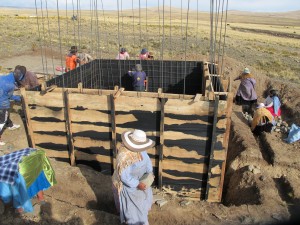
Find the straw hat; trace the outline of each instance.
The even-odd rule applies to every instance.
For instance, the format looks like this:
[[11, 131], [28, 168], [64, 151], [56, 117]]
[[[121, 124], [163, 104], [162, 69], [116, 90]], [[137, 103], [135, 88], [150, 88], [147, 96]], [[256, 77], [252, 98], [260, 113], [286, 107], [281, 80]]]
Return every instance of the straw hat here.
[[144, 131], [136, 129], [137, 130], [131, 131], [127, 131], [123, 132], [121, 136], [123, 143], [127, 149], [128, 148], [130, 151], [137, 152], [141, 152], [146, 150], [154, 146], [155, 144], [155, 142], [150, 139], [146, 137], [146, 133]]

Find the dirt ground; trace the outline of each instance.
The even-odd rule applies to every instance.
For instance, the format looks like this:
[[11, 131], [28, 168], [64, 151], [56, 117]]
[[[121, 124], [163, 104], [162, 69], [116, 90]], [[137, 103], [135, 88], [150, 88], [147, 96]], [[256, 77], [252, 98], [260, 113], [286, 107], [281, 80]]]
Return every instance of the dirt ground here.
[[[287, 134], [273, 132], [258, 138], [253, 136], [242, 114], [240, 106], [234, 106], [226, 172], [223, 203], [195, 202], [173, 196], [164, 192], [160, 192], [154, 189], [156, 195], [167, 200], [166, 204], [160, 207], [154, 203], [149, 215], [149, 221], [150, 225], [193, 224], [204, 224], [208, 225], [219, 224], [274, 224], [287, 221], [296, 218], [300, 208], [300, 166], [299, 162], [300, 154], [300, 143], [288, 144], [283, 141]], [[115, 210], [111, 188], [111, 177], [107, 174], [103, 174], [83, 165], [72, 167], [67, 163], [50, 159], [59, 183], [45, 192], [46, 204], [41, 206], [39, 215], [16, 215], [11, 205], [7, 205], [4, 212], [0, 218], [0, 224], [14, 224], [18, 225], [25, 224], [76, 224], [93, 225], [100, 224], [107, 225], [119, 224], [119, 217]], [[266, 88], [271, 85], [278, 88], [284, 98], [284, 114], [283, 118], [289, 125], [293, 123], [300, 124], [300, 92], [295, 85], [270, 79], [264, 76], [257, 77], [259, 101], [263, 99]], [[8, 153], [28, 146], [24, 125], [21, 116], [21, 108], [18, 104], [14, 106], [11, 116], [13, 121], [18, 124], [23, 124], [19, 130], [4, 132], [3, 139], [7, 141], [7, 145], [0, 148], [0, 155]], [[37, 72], [42, 71], [40, 60], [36, 55], [29, 54], [25, 57], [28, 62], [28, 69]], [[230, 65], [226, 69], [228, 76], [235, 77], [241, 67], [239, 63], [228, 58], [225, 64]], [[17, 56], [2, 62], [4, 67], [11, 67], [18, 64], [25, 64], [24, 57]], [[232, 88], [235, 93], [238, 83], [233, 83]]]

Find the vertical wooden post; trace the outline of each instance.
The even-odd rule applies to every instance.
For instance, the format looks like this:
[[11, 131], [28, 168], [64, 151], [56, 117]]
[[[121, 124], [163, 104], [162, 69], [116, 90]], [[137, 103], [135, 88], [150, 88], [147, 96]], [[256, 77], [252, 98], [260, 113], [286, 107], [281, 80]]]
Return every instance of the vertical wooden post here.
[[83, 85], [81, 81], [79, 84], [78, 82], [78, 89], [81, 94], [83, 91]]
[[67, 136], [68, 148], [70, 163], [73, 166], [77, 165], [76, 164], [74, 149], [73, 138], [72, 131], [71, 116], [69, 103], [68, 90], [64, 91], [63, 94], [64, 103], [65, 111], [66, 128]]
[[160, 98], [161, 104], [161, 110], [160, 127], [160, 139], [159, 152], [159, 156], [158, 173], [158, 186], [161, 191], [162, 189], [162, 182], [163, 160], [163, 155], [164, 137], [164, 108], [166, 101], [166, 99], [164, 98]]
[[111, 121], [112, 143], [113, 157], [112, 159], [113, 169], [115, 169], [116, 163], [116, 157], [117, 153], [116, 144], [116, 130], [115, 113], [115, 108], [114, 95], [112, 94], [110, 95], [111, 115]]
[[225, 160], [222, 164], [221, 173], [220, 187], [219, 196], [220, 201], [222, 198], [223, 187], [225, 174], [226, 161], [227, 157], [228, 147], [230, 131], [231, 123], [231, 117], [233, 106], [233, 93], [229, 92], [227, 96], [227, 103], [226, 122], [226, 129], [223, 140], [223, 145], [225, 149], [225, 157], [224, 155]]
[[29, 110], [28, 103], [26, 95], [26, 91], [25, 88], [21, 88], [22, 102], [22, 106], [25, 116], [26, 124], [28, 132], [28, 138], [30, 143], [29, 144], [30, 147], [34, 148], [36, 147], [34, 139], [34, 135], [32, 127], [30, 114]]
[[205, 199], [208, 200], [209, 192], [210, 185], [209, 182], [211, 175], [212, 162], [214, 159], [213, 160], [214, 152], [214, 148], [216, 140], [216, 127], [218, 115], [218, 114], [219, 96], [215, 96], [214, 107], [213, 125], [211, 139], [210, 153], [209, 157], [209, 161], [207, 167], [207, 181], [205, 193]]

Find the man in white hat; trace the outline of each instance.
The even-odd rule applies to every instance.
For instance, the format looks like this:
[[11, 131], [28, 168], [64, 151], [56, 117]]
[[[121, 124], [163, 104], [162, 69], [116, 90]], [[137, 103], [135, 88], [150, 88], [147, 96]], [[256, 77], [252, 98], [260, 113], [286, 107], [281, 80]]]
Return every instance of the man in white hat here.
[[125, 223], [131, 225], [137, 224], [146, 225], [148, 224], [148, 213], [151, 208], [153, 196], [152, 193], [151, 184], [154, 180], [152, 163], [146, 151], [147, 149], [152, 148], [155, 144], [152, 140], [148, 139], [145, 132], [141, 130], [136, 130], [132, 131], [127, 131], [121, 134], [122, 144], [118, 147], [118, 151], [116, 159], [116, 167], [112, 178], [113, 184], [113, 190], [116, 206], [120, 214], [121, 223]]

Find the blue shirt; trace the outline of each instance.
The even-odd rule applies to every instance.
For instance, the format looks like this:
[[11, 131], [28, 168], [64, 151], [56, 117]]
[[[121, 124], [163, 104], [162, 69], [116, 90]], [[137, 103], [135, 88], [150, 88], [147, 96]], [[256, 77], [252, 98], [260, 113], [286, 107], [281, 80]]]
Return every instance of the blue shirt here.
[[10, 100], [21, 101], [21, 97], [19, 96], [14, 96], [13, 94], [15, 87], [15, 79], [13, 73], [14, 72], [12, 72], [7, 75], [1, 75], [0, 78], [0, 109], [9, 109], [10, 107]]
[[129, 74], [132, 78], [133, 76], [133, 87], [144, 87], [145, 85], [144, 86], [144, 82], [146, 79], [146, 73], [143, 71], [132, 71], [130, 72], [129, 73]]

